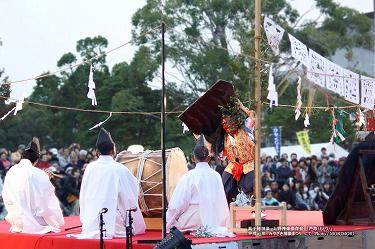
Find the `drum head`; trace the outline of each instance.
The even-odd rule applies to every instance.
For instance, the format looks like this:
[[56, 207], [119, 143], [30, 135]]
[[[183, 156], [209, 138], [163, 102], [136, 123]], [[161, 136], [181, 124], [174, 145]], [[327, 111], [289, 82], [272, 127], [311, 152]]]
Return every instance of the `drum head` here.
[[[161, 151], [148, 151], [138, 154], [133, 154], [126, 152], [120, 152], [115, 160], [125, 165], [140, 182], [141, 188], [140, 193], [139, 204], [145, 217], [161, 217], [162, 211], [162, 164]], [[182, 150], [178, 148], [175, 148], [166, 150], [166, 182], [167, 200], [169, 201], [178, 182], [184, 174], [188, 171], [186, 158]]]
[[182, 177], [188, 170], [186, 158], [183, 151], [179, 148], [174, 148], [170, 150], [170, 155], [168, 156], [166, 169], [167, 169], [166, 173], [167, 177], [166, 181], [167, 185], [167, 195], [168, 201], [169, 201], [178, 183]]

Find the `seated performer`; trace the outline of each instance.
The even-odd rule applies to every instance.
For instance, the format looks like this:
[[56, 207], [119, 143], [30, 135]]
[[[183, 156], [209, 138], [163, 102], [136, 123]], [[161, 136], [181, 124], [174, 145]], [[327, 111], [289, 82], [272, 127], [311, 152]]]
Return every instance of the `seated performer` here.
[[39, 140], [34, 137], [22, 154], [22, 160], [16, 165], [9, 170], [5, 178], [3, 193], [3, 197], [4, 203], [8, 212], [6, 219], [11, 225], [10, 231], [37, 234], [44, 234], [50, 232], [59, 232], [61, 227], [64, 223], [62, 212], [59, 205], [59, 202], [55, 194], [55, 189], [51, 182], [47, 173], [35, 167], [40, 154], [40, 149]]
[[219, 174], [209, 166], [208, 162], [210, 159], [209, 152], [205, 144], [205, 140], [202, 134], [198, 140], [193, 152], [194, 159], [196, 162], [196, 167], [185, 174], [178, 184], [170, 200], [166, 216], [167, 220], [167, 232], [174, 226], [181, 231], [185, 232], [196, 230], [201, 227], [207, 227], [214, 232], [216, 228], [229, 226], [229, 211], [221, 178]]
[[105, 207], [108, 211], [103, 214], [104, 226], [107, 238], [120, 237], [126, 237], [125, 225], [127, 224], [127, 210], [136, 208], [136, 212], [132, 212], [133, 220], [133, 234], [145, 233], [145, 223], [138, 205], [139, 186], [139, 182], [128, 169], [128, 168], [119, 163], [114, 161], [114, 156], [116, 152], [114, 143], [109, 132], [102, 128], [100, 131], [97, 141], [96, 146], [100, 153], [99, 158], [88, 165], [83, 176], [80, 193], [80, 217], [82, 224], [82, 234], [77, 236], [79, 238], [100, 238], [99, 221], [99, 214]]

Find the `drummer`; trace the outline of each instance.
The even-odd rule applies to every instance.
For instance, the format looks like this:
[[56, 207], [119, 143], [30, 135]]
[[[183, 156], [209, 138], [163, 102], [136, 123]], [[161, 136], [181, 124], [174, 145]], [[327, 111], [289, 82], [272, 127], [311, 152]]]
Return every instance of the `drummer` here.
[[178, 183], [170, 201], [166, 215], [167, 221], [167, 231], [174, 226], [181, 231], [185, 232], [197, 230], [202, 227], [207, 227], [211, 233], [218, 235], [228, 235], [228, 231], [226, 228], [229, 224], [229, 211], [223, 186], [220, 174], [211, 168], [208, 163], [210, 159], [209, 152], [206, 146], [204, 137], [202, 134], [198, 139], [193, 154], [196, 165], [195, 169], [188, 171]]
[[88, 165], [84, 173], [80, 193], [80, 219], [82, 223], [82, 234], [77, 236], [80, 238], [99, 238], [100, 236], [98, 215], [103, 211], [104, 227], [107, 238], [122, 237], [126, 237], [125, 223], [127, 215], [127, 210], [137, 208], [133, 215], [133, 234], [140, 234], [145, 232], [145, 223], [138, 205], [139, 182], [126, 167], [119, 163], [115, 162], [113, 158], [116, 153], [115, 144], [111, 137], [110, 133], [103, 128], [101, 128], [97, 141], [96, 146], [100, 154], [99, 158]]

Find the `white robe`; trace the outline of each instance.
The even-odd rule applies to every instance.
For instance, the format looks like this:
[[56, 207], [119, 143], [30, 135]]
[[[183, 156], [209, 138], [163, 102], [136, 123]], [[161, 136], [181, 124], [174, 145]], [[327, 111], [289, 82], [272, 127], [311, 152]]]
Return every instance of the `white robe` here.
[[[195, 169], [191, 170], [185, 174], [178, 184], [170, 200], [166, 216], [167, 220], [167, 229], [168, 231], [174, 226], [181, 223], [180, 217], [183, 221], [184, 227], [176, 227], [181, 230], [186, 231], [186, 227], [195, 227], [195, 224], [189, 224], [189, 219], [184, 218], [184, 213], [188, 216], [194, 216], [198, 205], [200, 220], [201, 224], [197, 224], [203, 227], [207, 227], [214, 233], [217, 231], [228, 231], [225, 228], [229, 226], [229, 210], [222, 181], [220, 174], [211, 168], [208, 163], [201, 162], [196, 165]], [[197, 222], [197, 219], [191, 219], [191, 223]], [[228, 234], [220, 234], [224, 236]]]
[[2, 194], [5, 206], [8, 212], [6, 219], [11, 225], [10, 231], [37, 234], [44, 234], [50, 232], [60, 232], [59, 226], [60, 227], [65, 224], [59, 202], [55, 194], [55, 189], [49, 179], [48, 175], [43, 171], [33, 166], [28, 159], [22, 159], [18, 164], [14, 166], [7, 172], [4, 183]]
[[75, 237], [80, 238], [100, 238], [99, 223], [99, 212], [104, 208], [108, 209], [107, 213], [103, 213], [103, 219], [105, 223], [106, 235], [107, 238], [120, 237], [126, 237], [125, 224], [127, 224], [127, 214], [126, 210], [136, 207], [138, 211], [132, 212], [133, 222], [133, 234], [137, 234], [144, 233], [146, 228], [145, 223], [138, 205], [139, 186], [139, 182], [125, 166], [117, 162], [110, 156], [105, 156], [101, 155], [95, 162], [90, 163], [87, 167], [83, 176], [80, 193], [80, 219], [82, 223], [82, 234]]

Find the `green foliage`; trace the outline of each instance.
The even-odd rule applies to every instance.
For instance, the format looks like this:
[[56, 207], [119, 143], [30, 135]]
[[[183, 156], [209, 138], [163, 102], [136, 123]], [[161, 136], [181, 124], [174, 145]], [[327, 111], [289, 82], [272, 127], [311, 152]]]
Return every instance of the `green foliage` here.
[[[161, 95], [160, 90], [151, 88], [149, 83], [157, 84], [156, 76], [161, 63], [160, 44], [160, 36], [158, 32], [142, 34], [159, 26], [162, 19], [166, 24], [166, 57], [169, 65], [179, 72], [185, 82], [174, 82], [168, 65], [167, 69], [167, 111], [182, 111], [209, 87], [219, 79], [232, 81], [240, 99], [244, 102], [253, 100], [254, 88], [254, 61], [250, 58], [254, 53], [254, 0], [190, 0], [166, 0], [162, 8], [160, 0], [148, 0], [144, 7], [138, 10], [132, 18], [134, 43], [139, 46], [131, 62], [121, 62], [109, 70], [103, 52], [108, 46], [108, 40], [102, 36], [88, 37], [77, 42], [76, 53], [65, 53], [57, 62], [58, 67], [72, 66], [78, 60], [90, 61], [94, 68], [94, 80], [96, 84], [97, 108], [101, 110], [156, 112], [160, 111]], [[311, 48], [325, 56], [332, 56], [337, 48], [346, 48], [349, 56], [352, 47], [359, 46], [367, 48], [371, 46], [370, 20], [352, 9], [341, 7], [332, 0], [316, 0], [317, 7], [325, 17], [321, 24], [309, 20], [300, 24], [300, 14], [285, 0], [264, 0], [262, 6], [264, 14], [275, 20]], [[3, 146], [15, 148], [18, 144], [27, 142], [33, 134], [39, 136], [46, 146], [64, 146], [76, 141], [86, 147], [94, 147], [97, 131], [87, 130], [108, 116], [104, 114], [60, 110], [25, 104], [25, 108], [16, 116], [8, 117], [6, 121], [1, 122], [0, 139], [7, 142]], [[31, 101], [91, 110], [91, 101], [86, 97], [90, 62], [67, 71], [60, 75], [50, 76], [37, 80], [33, 93], [30, 97]], [[111, 131], [119, 150], [133, 144], [141, 144], [150, 149], [160, 149], [160, 115], [115, 115], [105, 124], [105, 128]], [[263, 123], [264, 134], [267, 138], [271, 126], [282, 126], [283, 138], [296, 143], [295, 132], [303, 129], [303, 118], [294, 122], [294, 109], [276, 108], [272, 111], [265, 111]], [[175, 114], [168, 114], [166, 120], [167, 132], [166, 147], [180, 147], [189, 154], [194, 144], [190, 135], [182, 134], [181, 123]], [[312, 143], [328, 141], [330, 134], [329, 113], [322, 111], [312, 113], [311, 120], [310, 138]], [[295, 84], [287, 78], [279, 103], [294, 105], [296, 98]], [[274, 56], [263, 40], [261, 47], [262, 58], [275, 61], [281, 60]], [[266, 98], [267, 75], [268, 65], [262, 64], [262, 100]], [[314, 105], [325, 105], [325, 95], [318, 92], [314, 100]], [[349, 137], [353, 134], [351, 124], [344, 121], [344, 128]], [[9, 96], [9, 89], [4, 84], [0, 89], [0, 95]], [[288, 50], [289, 44], [284, 40], [281, 47], [284, 52]], [[8, 106], [0, 99], [0, 108], [5, 111]], [[335, 100], [336, 105], [342, 104], [339, 100]], [[241, 55], [232, 51], [234, 47]], [[288, 60], [281, 63], [288, 64]]]
[[57, 61], [57, 66], [59, 67], [63, 67], [65, 65], [71, 65], [77, 61], [76, 56], [70, 52], [65, 54], [59, 59], [58, 63]]
[[231, 124], [236, 125], [234, 126], [238, 129], [244, 122], [247, 117], [243, 111], [241, 109], [238, 103], [236, 102], [238, 101], [236, 97], [231, 97], [230, 101], [229, 102], [226, 106], [219, 106], [221, 113], [223, 117], [229, 117], [229, 120]]
[[[163, 8], [157, 0], [148, 0], [146, 5], [137, 11], [133, 17], [134, 35], [138, 44], [148, 44], [155, 53], [155, 57], [159, 57], [160, 43], [158, 34], [150, 34], [145, 37], [139, 35], [160, 24], [161, 15], [167, 27], [167, 57], [186, 79], [186, 84], [193, 93], [199, 95], [218, 79], [224, 79], [233, 82], [242, 101], [253, 99], [254, 89], [254, 61], [246, 57], [254, 55], [254, 11], [254, 1], [248, 0], [237, 0], [233, 1], [219, 0], [211, 1], [197, 0], [193, 1], [175, 0], [165, 0]], [[266, 0], [261, 2], [264, 16], [268, 16], [281, 25], [311, 48], [326, 57], [333, 55], [338, 48], [343, 48], [349, 51], [356, 46], [367, 48], [371, 46], [370, 19], [352, 9], [340, 6], [332, 0], [316, 0], [317, 7], [324, 16], [323, 21], [320, 25], [314, 20], [301, 21], [301, 15], [286, 1], [278, 1]], [[295, 143], [295, 129], [303, 129], [303, 119], [294, 123], [294, 109], [277, 108], [272, 112], [265, 112], [263, 126], [266, 137], [269, 133], [269, 126], [283, 126], [283, 137]], [[330, 126], [325, 120], [329, 115], [324, 112], [314, 112], [311, 117], [312, 128], [310, 133], [312, 142], [321, 142], [328, 141]], [[278, 103], [294, 105], [296, 98], [295, 84], [287, 79], [286, 87]], [[262, 99], [266, 100], [267, 90], [267, 71], [268, 65], [262, 64]], [[261, 46], [262, 59], [276, 61], [280, 59], [272, 55], [264, 39]], [[325, 96], [317, 94], [314, 105], [325, 105]], [[289, 44], [285, 38], [281, 47], [284, 52], [289, 50]], [[242, 56], [231, 52], [233, 46], [237, 47]], [[337, 105], [346, 104], [335, 99]], [[349, 135], [354, 131], [349, 127]], [[285, 65], [289, 61], [283, 61]]]
[[[103, 54], [105, 48], [107, 48], [108, 44], [108, 43], [107, 39], [101, 36], [97, 36], [92, 38], [88, 37], [84, 39], [79, 40], [77, 43], [76, 49], [77, 51], [83, 59], [88, 60]], [[105, 55], [104, 55], [99, 58], [93, 60], [93, 63], [105, 63]]]

